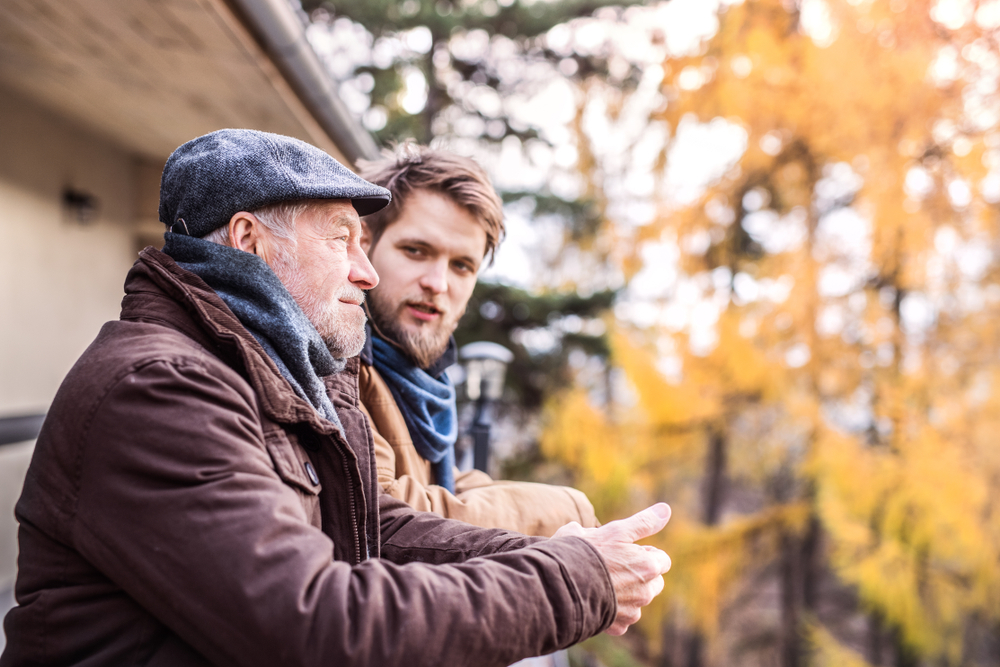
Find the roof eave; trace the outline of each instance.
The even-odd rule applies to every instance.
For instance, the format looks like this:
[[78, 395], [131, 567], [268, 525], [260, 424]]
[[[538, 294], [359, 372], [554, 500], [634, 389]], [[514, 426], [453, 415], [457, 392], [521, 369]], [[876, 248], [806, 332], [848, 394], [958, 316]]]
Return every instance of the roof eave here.
[[359, 159], [375, 159], [378, 155], [378, 148], [373, 138], [348, 111], [338, 94], [336, 82], [332, 79], [307, 40], [304, 17], [293, 9], [287, 0], [226, 0], [232, 10], [256, 38], [318, 123], [352, 164]]

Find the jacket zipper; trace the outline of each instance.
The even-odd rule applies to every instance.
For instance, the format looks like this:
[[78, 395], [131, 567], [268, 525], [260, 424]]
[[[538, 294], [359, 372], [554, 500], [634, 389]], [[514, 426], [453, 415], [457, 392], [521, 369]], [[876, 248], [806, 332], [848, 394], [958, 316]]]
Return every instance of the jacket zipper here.
[[349, 504], [351, 516], [351, 524], [353, 529], [355, 558], [355, 564], [361, 564], [360, 549], [360, 540], [357, 520], [356, 501], [352, 478], [350, 472], [350, 468], [345, 455], [342, 455], [342, 460], [345, 473], [345, 477], [349, 480], [348, 488]]

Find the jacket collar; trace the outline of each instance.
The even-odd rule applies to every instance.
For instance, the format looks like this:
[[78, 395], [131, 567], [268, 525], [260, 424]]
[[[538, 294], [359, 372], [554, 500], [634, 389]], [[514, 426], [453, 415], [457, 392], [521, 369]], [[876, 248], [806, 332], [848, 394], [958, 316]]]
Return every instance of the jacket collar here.
[[[265, 417], [279, 423], [308, 423], [316, 432], [337, 433], [333, 424], [320, 418], [312, 407], [295, 393], [256, 339], [245, 328], [217, 294], [197, 275], [180, 267], [171, 257], [151, 246], [142, 251], [126, 279], [121, 319], [152, 321], [176, 330], [191, 338], [241, 372], [254, 389]], [[336, 391], [347, 390], [349, 402], [356, 403], [358, 364], [348, 364], [344, 371], [324, 380], [327, 386]]]

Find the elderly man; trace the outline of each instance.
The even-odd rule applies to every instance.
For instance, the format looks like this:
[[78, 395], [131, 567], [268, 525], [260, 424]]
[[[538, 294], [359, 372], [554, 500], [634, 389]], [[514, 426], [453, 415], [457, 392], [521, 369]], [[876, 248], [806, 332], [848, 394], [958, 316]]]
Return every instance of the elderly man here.
[[664, 504], [594, 530], [571, 524], [550, 541], [475, 527], [419, 511], [378, 492], [369, 427], [357, 404], [357, 354], [364, 340], [361, 298], [379, 281], [360, 246], [360, 218], [387, 204], [389, 193], [349, 172], [325, 153], [291, 138], [244, 130], [224, 130], [190, 141], [169, 157], [161, 184], [160, 216], [169, 228], [163, 253], [147, 247], [127, 276], [121, 318], [107, 324], [68, 375], [49, 409], [17, 507], [20, 549], [15, 607], [4, 620], [8, 643], [0, 665], [478, 665], [498, 665], [572, 644], [600, 631], [622, 633], [661, 588], [669, 560], [663, 552], [632, 543], [663, 528], [670, 513]]
[[432, 148], [403, 144], [394, 155], [362, 164], [361, 176], [390, 190], [392, 203], [364, 219], [362, 244], [380, 277], [379, 285], [369, 292], [366, 304], [371, 316], [371, 336], [361, 355], [360, 396], [372, 421], [379, 481], [386, 492], [418, 509], [490, 528], [503, 528], [531, 535], [549, 536], [572, 520], [589, 527], [598, 524], [592, 507], [585, 495], [571, 488], [519, 482], [496, 482], [480, 471], [457, 473], [454, 468], [457, 421], [455, 394], [444, 369], [457, 361], [453, 332], [464, 313], [483, 262], [494, 253], [504, 234], [502, 203], [482, 168], [470, 159]]

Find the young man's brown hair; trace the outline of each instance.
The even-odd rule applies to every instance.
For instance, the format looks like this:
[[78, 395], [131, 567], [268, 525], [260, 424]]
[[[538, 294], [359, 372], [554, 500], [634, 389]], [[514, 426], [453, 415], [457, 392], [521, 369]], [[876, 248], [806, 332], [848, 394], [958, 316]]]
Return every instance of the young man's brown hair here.
[[479, 221], [486, 233], [486, 256], [492, 257], [505, 232], [501, 199], [494, 189], [485, 171], [472, 159], [429, 147], [407, 142], [400, 145], [393, 151], [386, 151], [383, 158], [378, 160], [360, 160], [358, 164], [362, 178], [388, 189], [392, 195], [392, 203], [376, 213], [366, 216], [364, 220], [371, 236], [372, 248], [376, 245], [384, 230], [397, 220], [410, 193], [421, 189], [441, 193], [468, 211]]

